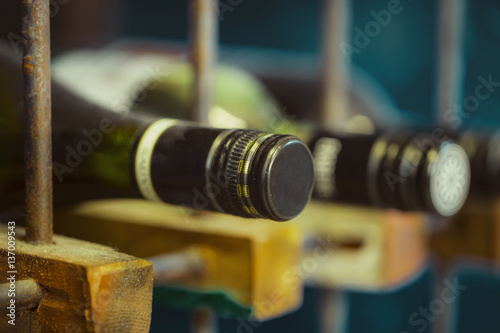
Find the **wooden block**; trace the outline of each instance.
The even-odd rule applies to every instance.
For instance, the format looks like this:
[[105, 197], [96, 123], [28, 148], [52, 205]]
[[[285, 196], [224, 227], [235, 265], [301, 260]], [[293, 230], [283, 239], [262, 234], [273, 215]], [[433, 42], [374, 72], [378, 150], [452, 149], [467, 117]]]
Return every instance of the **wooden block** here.
[[[43, 289], [44, 297], [36, 309], [16, 312], [15, 327], [7, 323], [6, 309], [1, 308], [0, 332], [148, 332], [150, 324], [152, 299], [153, 270], [150, 262], [117, 251], [105, 246], [54, 235], [54, 245], [33, 245], [24, 242], [24, 228], [16, 227], [15, 263], [16, 281], [34, 279]], [[0, 281], [7, 282], [7, 225], [0, 225]]]
[[299, 227], [272, 221], [247, 219], [221, 214], [206, 212], [198, 213], [175, 206], [141, 200], [104, 200], [83, 203], [69, 209], [58, 211], [55, 215], [55, 230], [59, 233], [115, 247], [125, 252], [144, 258], [175, 252], [189, 248], [197, 248], [207, 255], [208, 270], [203, 276], [179, 281], [178, 285], [200, 291], [223, 290], [237, 303], [252, 307], [255, 317], [268, 319], [295, 309], [300, 305], [302, 298], [302, 281], [291, 288], [283, 282], [288, 269], [298, 260], [302, 243], [302, 235]]
[[[427, 257], [427, 248], [425, 231], [426, 221], [425, 215], [417, 213], [406, 213], [393, 210], [383, 210], [326, 203], [311, 202], [301, 215], [296, 218], [293, 223], [299, 224], [307, 234], [316, 239], [315, 245], [303, 254], [302, 263], [302, 269], [306, 271], [309, 282], [326, 288], [352, 287], [359, 288], [380, 288], [401, 282], [417, 272], [422, 266]], [[312, 261], [316, 258], [318, 264], [314, 270]], [[329, 257], [323, 257], [323, 253], [328, 253]]]
[[468, 202], [457, 216], [452, 219], [440, 230], [432, 234], [430, 238], [431, 251], [438, 257], [443, 264], [447, 264], [454, 260], [461, 258], [466, 258], [485, 259], [496, 263], [500, 263], [500, 198], [489, 202]]

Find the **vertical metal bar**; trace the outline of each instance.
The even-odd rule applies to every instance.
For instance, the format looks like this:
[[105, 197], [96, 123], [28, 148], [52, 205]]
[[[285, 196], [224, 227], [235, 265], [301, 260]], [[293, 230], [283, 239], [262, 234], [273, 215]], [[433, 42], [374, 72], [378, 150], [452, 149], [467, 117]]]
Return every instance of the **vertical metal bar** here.
[[[348, 68], [350, 61], [342, 51], [341, 45], [348, 42], [350, 36], [349, 29], [351, 22], [351, 0], [324, 0], [323, 37], [323, 65], [321, 77], [321, 106], [320, 125], [327, 131], [338, 133], [345, 132], [345, 126], [349, 117], [350, 99], [350, 84]], [[325, 288], [321, 290], [320, 301], [320, 311], [319, 316], [321, 333], [329, 333], [340, 332], [339, 327], [344, 315], [342, 308], [343, 303], [338, 291]]]
[[341, 44], [348, 41], [351, 18], [351, 5], [349, 0], [325, 0], [324, 22], [323, 35], [323, 64], [321, 82], [322, 80], [321, 115], [321, 124], [326, 130], [338, 132], [342, 132], [347, 121], [349, 110], [349, 93], [348, 60], [341, 50]]
[[324, 288], [322, 288], [320, 296], [320, 333], [334, 333], [343, 332], [344, 319], [346, 315], [346, 307], [344, 297], [342, 297], [342, 293], [340, 291]]
[[193, 315], [192, 322], [192, 333], [217, 333], [217, 318], [211, 310], [202, 308], [194, 311], [192, 317]]
[[[191, 49], [191, 54], [194, 70], [193, 102], [191, 110], [190, 119], [197, 122], [208, 124], [209, 111], [213, 105], [213, 89], [215, 74], [215, 66], [217, 54], [218, 40], [218, 23], [217, 18], [218, 0], [191, 0]], [[217, 330], [217, 319], [213, 312], [208, 309], [198, 309], [192, 313], [192, 333], [215, 333]]]
[[213, 89], [217, 51], [218, 27], [217, 16], [218, 0], [191, 0], [191, 35], [192, 59], [194, 67], [194, 72], [193, 103], [190, 116], [191, 120], [203, 123], [208, 123], [208, 119], [209, 111], [213, 104]]
[[25, 149], [26, 215], [26, 241], [34, 243], [52, 243], [53, 232], [52, 191], [52, 158], [51, 135], [51, 84], [50, 61], [50, 0], [22, 0], [22, 33], [24, 40], [24, 55], [22, 64], [24, 77]]
[[440, 0], [438, 31], [438, 75], [436, 88], [437, 98], [436, 112], [438, 124], [444, 129], [451, 130], [455, 130], [458, 128], [451, 128], [456, 121], [450, 122], [450, 114], [456, 115], [458, 111], [458, 116], [463, 117], [461, 110], [457, 110], [462, 94], [464, 87], [464, 78], [465, 66], [463, 54], [463, 37], [466, 0]]

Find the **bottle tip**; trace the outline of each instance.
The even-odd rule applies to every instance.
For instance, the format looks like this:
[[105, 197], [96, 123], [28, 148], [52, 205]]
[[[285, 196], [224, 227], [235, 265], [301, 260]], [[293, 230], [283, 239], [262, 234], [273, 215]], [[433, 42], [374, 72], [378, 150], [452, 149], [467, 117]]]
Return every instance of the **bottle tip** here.
[[430, 183], [430, 198], [435, 210], [442, 216], [451, 216], [458, 212], [465, 202], [468, 194], [470, 179], [470, 168], [467, 155], [463, 149], [458, 144], [445, 142], [435, 157], [430, 170], [429, 185]]
[[219, 150], [211, 165], [217, 168], [222, 166], [222, 178], [226, 184], [224, 195], [220, 197], [218, 204], [223, 212], [249, 218], [265, 218], [280, 221], [284, 221], [294, 218], [304, 209], [310, 198], [314, 182], [314, 168], [312, 156], [307, 145], [294, 136], [272, 134], [251, 130], [237, 130], [224, 137], [219, 144]]
[[264, 198], [267, 214], [276, 220], [288, 220], [293, 218], [301, 212], [309, 201], [314, 183], [314, 168], [312, 156], [308, 148], [303, 142], [296, 138], [291, 136], [283, 136], [274, 142], [274, 147], [266, 157], [266, 161], [262, 170], [263, 175], [262, 180], [263, 181], [262, 192]]

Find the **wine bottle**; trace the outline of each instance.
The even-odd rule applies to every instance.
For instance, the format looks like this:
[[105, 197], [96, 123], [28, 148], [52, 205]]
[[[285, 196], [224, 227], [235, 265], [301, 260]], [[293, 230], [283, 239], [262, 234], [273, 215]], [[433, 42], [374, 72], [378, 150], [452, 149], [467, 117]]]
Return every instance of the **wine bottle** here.
[[468, 159], [463, 149], [441, 132], [426, 133], [426, 132], [401, 131], [374, 135], [335, 136], [328, 133], [318, 135], [310, 144], [316, 167], [316, 182], [313, 194], [313, 198], [329, 201], [336, 201], [404, 210], [424, 211], [445, 216], [455, 215], [463, 205], [467, 197], [470, 181], [470, 169]]
[[[276, 135], [254, 130], [220, 129], [199, 126], [188, 122], [132, 112], [118, 113], [108, 110], [70, 92], [53, 80], [52, 85], [53, 166], [55, 184], [71, 182], [103, 185], [120, 189], [128, 194], [135, 192], [145, 198], [202, 209], [207, 209], [252, 218], [266, 218], [281, 221], [293, 218], [303, 209], [310, 197], [314, 178], [312, 157], [306, 145], [294, 136], [286, 135]], [[0, 101], [2, 109], [0, 119], [2, 150], [2, 171], [6, 171], [0, 183], [3, 187], [2, 196], [9, 197], [9, 189], [15, 188], [20, 181], [22, 154], [21, 146], [20, 105], [22, 88], [20, 59], [16, 59], [5, 44], [0, 44]]]

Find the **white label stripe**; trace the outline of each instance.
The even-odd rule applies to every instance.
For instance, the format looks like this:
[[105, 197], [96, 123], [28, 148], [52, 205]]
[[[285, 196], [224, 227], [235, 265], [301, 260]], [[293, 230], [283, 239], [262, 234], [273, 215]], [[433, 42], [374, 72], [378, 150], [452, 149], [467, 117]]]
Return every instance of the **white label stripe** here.
[[156, 192], [154, 188], [151, 176], [151, 164], [153, 152], [157, 142], [160, 137], [164, 132], [166, 130], [177, 123], [177, 121], [168, 119], [160, 119], [149, 126], [143, 134], [139, 142], [136, 153], [135, 164], [135, 171], [136, 181], [140, 192], [145, 199], [156, 201], [162, 201]]

